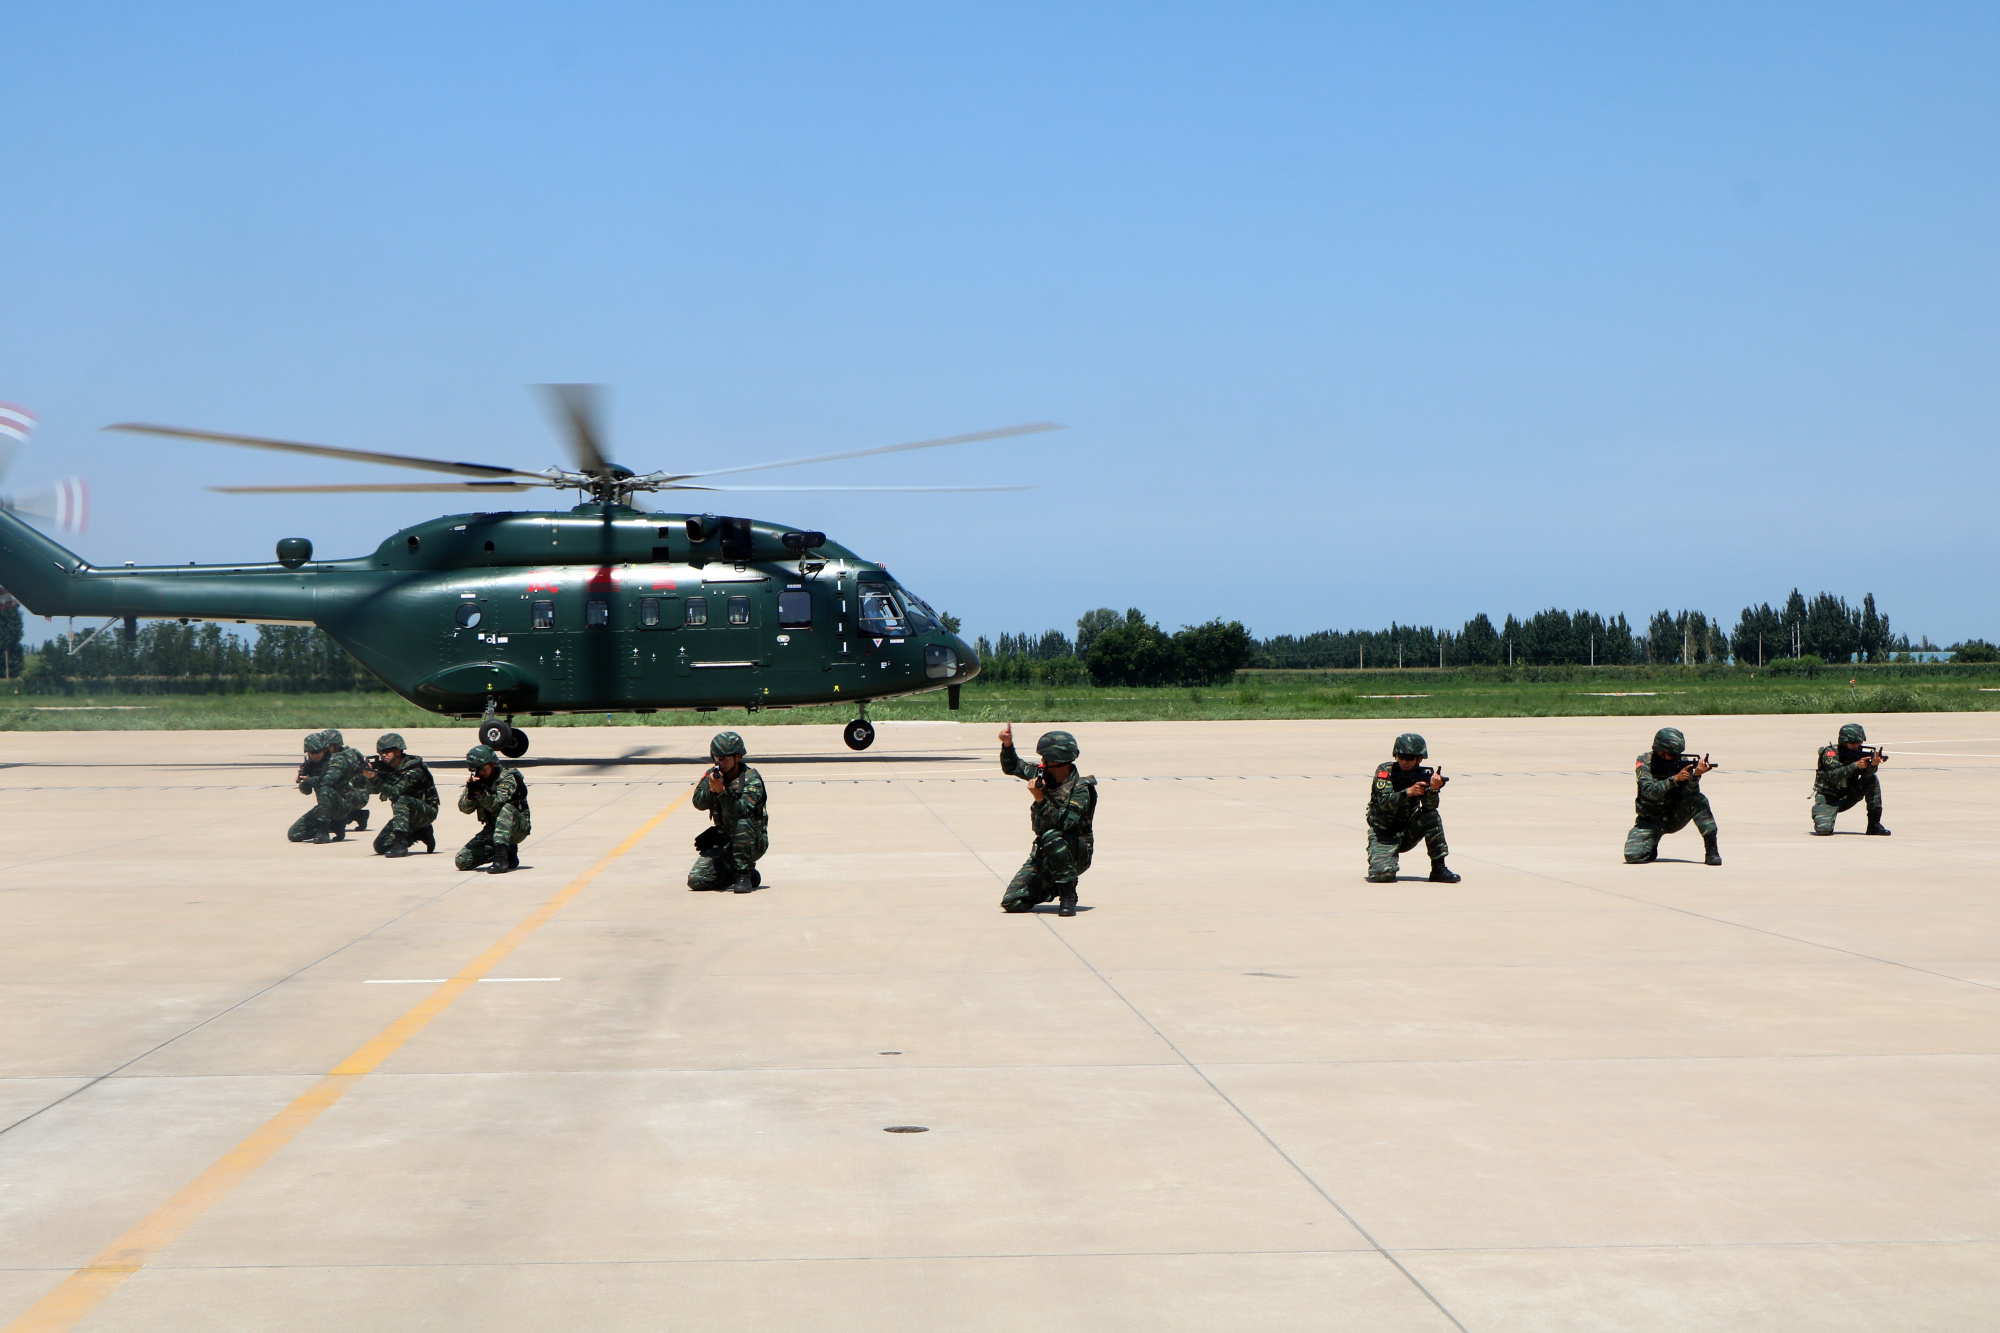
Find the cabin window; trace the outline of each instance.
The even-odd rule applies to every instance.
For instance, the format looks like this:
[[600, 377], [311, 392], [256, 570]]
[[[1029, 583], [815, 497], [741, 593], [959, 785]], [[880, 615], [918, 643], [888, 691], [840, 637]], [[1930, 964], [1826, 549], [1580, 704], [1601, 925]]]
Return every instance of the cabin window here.
[[685, 624], [691, 627], [704, 626], [707, 622], [707, 605], [704, 597], [688, 597], [685, 601]]
[[639, 612], [639, 624], [645, 628], [656, 628], [660, 623], [660, 600], [656, 598], [641, 598]]
[[885, 592], [863, 591], [859, 598], [859, 624], [862, 633], [873, 637], [902, 636], [908, 634], [908, 625], [892, 598]]
[[586, 602], [585, 624], [587, 628], [605, 628], [609, 623], [609, 607], [606, 601], [591, 600]]
[[534, 629], [541, 630], [552, 629], [554, 622], [554, 602], [550, 600], [538, 600], [532, 603], [532, 625]]
[[778, 615], [780, 628], [811, 628], [813, 613], [810, 593], [803, 590], [785, 590], [778, 595]]
[[482, 618], [480, 610], [472, 603], [463, 602], [456, 608], [455, 617], [456, 624], [461, 628], [468, 629], [476, 627], [480, 622]]
[[727, 615], [728, 623], [733, 626], [748, 626], [751, 622], [750, 600], [749, 596], [730, 596], [727, 603]]

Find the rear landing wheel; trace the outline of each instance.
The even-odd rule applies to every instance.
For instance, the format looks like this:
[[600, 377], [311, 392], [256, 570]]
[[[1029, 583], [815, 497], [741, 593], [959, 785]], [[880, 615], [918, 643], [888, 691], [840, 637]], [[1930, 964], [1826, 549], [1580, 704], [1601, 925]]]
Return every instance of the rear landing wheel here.
[[843, 738], [848, 747], [857, 751], [864, 750], [870, 746], [875, 738], [875, 730], [871, 723], [865, 719], [857, 719], [847, 724], [843, 731]]
[[509, 736], [499, 747], [501, 753], [508, 758], [517, 759], [523, 756], [529, 749], [530, 737], [525, 731], [518, 729], [510, 729]]

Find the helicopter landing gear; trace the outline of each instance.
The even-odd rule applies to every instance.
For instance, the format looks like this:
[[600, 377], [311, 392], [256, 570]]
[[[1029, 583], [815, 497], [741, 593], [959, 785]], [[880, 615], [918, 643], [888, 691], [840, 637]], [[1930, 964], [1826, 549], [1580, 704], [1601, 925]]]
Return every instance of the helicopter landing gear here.
[[846, 725], [843, 731], [843, 739], [849, 748], [858, 751], [867, 749], [875, 738], [875, 729], [866, 716], [866, 704], [861, 706], [861, 715]]
[[499, 748], [504, 756], [511, 759], [518, 759], [527, 753], [530, 743], [529, 734], [523, 730], [510, 727], [508, 737]]
[[478, 739], [479, 743], [504, 752], [505, 747], [515, 730], [504, 720], [489, 717], [482, 722], [478, 730]]

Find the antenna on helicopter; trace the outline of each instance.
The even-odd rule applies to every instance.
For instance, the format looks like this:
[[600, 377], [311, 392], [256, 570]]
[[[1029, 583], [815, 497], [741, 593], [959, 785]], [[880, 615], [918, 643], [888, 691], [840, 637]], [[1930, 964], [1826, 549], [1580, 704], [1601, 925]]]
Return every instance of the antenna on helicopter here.
[[537, 473], [493, 464], [436, 459], [142, 423], [118, 423], [109, 429], [453, 474], [465, 479], [455, 481], [358, 484], [218, 486], [209, 489], [231, 494], [366, 493], [521, 491], [540, 487], [581, 490], [598, 503], [628, 505], [634, 493], [675, 491], [972, 493], [1028, 490], [1028, 486], [794, 485], [763, 486], [713, 485], [709, 479], [744, 473], [1001, 439], [1061, 429], [1057, 423], [1038, 422], [899, 444], [684, 473], [660, 471], [638, 474], [607, 459], [601, 422], [602, 386], [583, 384], [555, 384], [543, 386], [576, 468], [572, 470], [551, 466]]

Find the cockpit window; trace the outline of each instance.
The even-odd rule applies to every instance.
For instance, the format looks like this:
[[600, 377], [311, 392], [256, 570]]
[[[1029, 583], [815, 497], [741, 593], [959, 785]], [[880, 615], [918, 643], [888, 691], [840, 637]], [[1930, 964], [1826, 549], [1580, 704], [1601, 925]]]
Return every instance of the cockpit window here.
[[908, 632], [908, 624], [891, 596], [885, 591], [862, 590], [859, 595], [859, 624], [862, 634], [876, 637], [891, 636], [905, 636]]
[[926, 633], [939, 628], [939, 622], [935, 612], [924, 602], [906, 589], [898, 586], [896, 590], [907, 610], [911, 630], [915, 633]]

